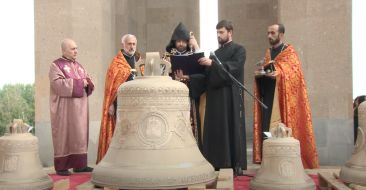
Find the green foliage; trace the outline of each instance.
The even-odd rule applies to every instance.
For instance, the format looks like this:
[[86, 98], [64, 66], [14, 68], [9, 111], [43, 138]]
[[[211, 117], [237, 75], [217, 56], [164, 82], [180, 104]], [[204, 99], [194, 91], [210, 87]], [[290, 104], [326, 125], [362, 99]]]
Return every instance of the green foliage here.
[[23, 123], [26, 123], [34, 127], [35, 121], [35, 102], [34, 95], [35, 93], [34, 84], [14, 84], [16, 85], [9, 84], [5, 84], [0, 91], [0, 137], [6, 132], [5, 126], [13, 121], [13, 119], [23, 119]]

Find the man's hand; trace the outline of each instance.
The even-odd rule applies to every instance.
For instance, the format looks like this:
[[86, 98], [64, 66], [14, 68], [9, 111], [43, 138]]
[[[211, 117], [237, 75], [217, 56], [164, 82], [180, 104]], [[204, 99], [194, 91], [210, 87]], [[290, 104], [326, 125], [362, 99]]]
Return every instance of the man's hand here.
[[110, 117], [114, 116], [115, 110], [113, 103], [112, 103], [109, 108], [108, 111], [108, 116]]
[[171, 64], [171, 60], [169, 56], [167, 58], [166, 56], [166, 61], [170, 62]]
[[277, 75], [277, 73], [278, 72], [274, 71], [268, 74], [266, 74], [266, 76], [272, 79], [276, 79]]
[[203, 57], [198, 60], [198, 61], [200, 65], [202, 65], [211, 66], [212, 62], [212, 60], [206, 57]]
[[181, 70], [176, 70], [178, 71], [174, 71], [174, 76], [175, 74], [176, 78], [189, 80], [189, 75], [183, 75], [183, 71]]
[[189, 45], [193, 45], [194, 49], [196, 50], [200, 49], [199, 48], [198, 44], [194, 36], [191, 36], [189, 40]]
[[254, 72], [255, 78], [260, 78], [264, 75], [258, 73], [260, 72], [258, 71], [256, 71]]
[[88, 85], [88, 83], [86, 79], [83, 79], [84, 83], [84, 87], [85, 89]]

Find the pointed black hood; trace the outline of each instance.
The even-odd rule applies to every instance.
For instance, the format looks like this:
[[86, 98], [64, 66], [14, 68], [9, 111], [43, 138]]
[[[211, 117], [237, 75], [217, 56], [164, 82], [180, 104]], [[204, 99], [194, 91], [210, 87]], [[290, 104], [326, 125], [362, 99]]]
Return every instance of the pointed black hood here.
[[[188, 41], [190, 38], [190, 33], [186, 27], [184, 26], [182, 22], [180, 22], [178, 26], [175, 29], [173, 34], [172, 35], [171, 40], [167, 46], [166, 47], [166, 51], [170, 53], [173, 47], [174, 48], [175, 48], [175, 44], [174, 41], [177, 40], [186, 40]], [[187, 51], [189, 51], [189, 43], [187, 42]]]

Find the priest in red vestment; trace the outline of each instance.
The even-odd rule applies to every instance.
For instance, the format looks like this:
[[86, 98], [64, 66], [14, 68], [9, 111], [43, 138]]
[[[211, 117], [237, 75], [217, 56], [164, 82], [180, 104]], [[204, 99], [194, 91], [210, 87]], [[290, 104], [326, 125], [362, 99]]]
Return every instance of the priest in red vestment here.
[[136, 50], [137, 40], [135, 36], [131, 34], [128, 34], [122, 37], [122, 42], [121, 44], [122, 48], [111, 62], [107, 71], [105, 85], [104, 97], [102, 114], [98, 148], [96, 165], [102, 160], [102, 159], [107, 152], [110, 143], [112, 139], [116, 123], [117, 103], [117, 91], [119, 86], [125, 82], [133, 80], [136, 75], [137, 77], [137, 72], [140, 72], [144, 73], [144, 67], [142, 66], [138, 69], [135, 68], [135, 63], [141, 60], [141, 56]]
[[61, 42], [62, 57], [56, 60], [51, 64], [49, 72], [50, 86], [50, 96], [49, 100], [52, 132], [54, 151], [54, 165], [57, 174], [66, 176], [71, 174], [68, 169], [73, 168], [75, 172], [91, 172], [93, 168], [87, 167], [87, 155], [89, 135], [89, 113], [88, 96], [91, 95], [94, 89], [94, 81], [88, 74], [85, 68], [80, 63], [76, 62], [77, 54], [78, 52], [76, 43], [70, 39], [66, 39]]
[[268, 28], [268, 35], [269, 41], [272, 47], [268, 49], [264, 59], [264, 70], [267, 74], [261, 75], [256, 70], [255, 75], [255, 96], [268, 106], [268, 109], [263, 109], [259, 103], [255, 100], [254, 107], [253, 144], [253, 163], [261, 163], [263, 133], [268, 132], [279, 123], [283, 123], [288, 127], [292, 129], [292, 136], [296, 139], [300, 141], [301, 153], [301, 157], [304, 168], [319, 168], [319, 165], [314, 135], [308, 98], [307, 90], [300, 63], [295, 50], [291, 44], [282, 44], [282, 39], [285, 30], [283, 24], [274, 24]]

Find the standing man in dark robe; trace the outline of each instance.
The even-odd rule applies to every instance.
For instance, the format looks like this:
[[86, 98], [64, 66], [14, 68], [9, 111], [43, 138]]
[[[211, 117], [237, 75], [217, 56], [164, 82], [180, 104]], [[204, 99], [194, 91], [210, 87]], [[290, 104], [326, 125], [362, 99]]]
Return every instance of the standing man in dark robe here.
[[76, 61], [78, 51], [76, 43], [70, 39], [66, 39], [61, 42], [62, 57], [56, 60], [51, 64], [49, 72], [50, 86], [50, 100], [49, 98], [52, 133], [54, 152], [54, 164], [57, 175], [67, 176], [71, 174], [68, 169], [73, 168], [73, 172], [92, 172], [93, 168], [87, 167], [87, 155], [89, 135], [89, 113], [88, 96], [91, 95], [94, 89], [94, 82], [82, 65]]
[[182, 74], [182, 70], [177, 72], [178, 77], [187, 79], [190, 91], [190, 97], [196, 98], [206, 91], [206, 111], [205, 115], [202, 145], [200, 147], [202, 153], [209, 162], [214, 166], [217, 171], [220, 168], [232, 168], [239, 172], [243, 169], [247, 170], [246, 138], [244, 116], [244, 101], [243, 90], [236, 85], [227, 73], [223, 71], [222, 67], [228, 71], [237, 81], [244, 82], [244, 65], [246, 57], [246, 51], [243, 46], [233, 43], [232, 39], [233, 31], [233, 27], [230, 21], [222, 20], [216, 26], [217, 32], [217, 36], [220, 47], [214, 52], [221, 63], [211, 56], [210, 59], [205, 57], [199, 60], [200, 64], [207, 66], [206, 73], [187, 76]]
[[[166, 47], [166, 52], [163, 58], [169, 62], [171, 62], [169, 55], [180, 55], [194, 53], [199, 53], [200, 51], [199, 46], [196, 40], [193, 35], [191, 35], [187, 28], [186, 28], [182, 22], [180, 22], [173, 32], [171, 39], [169, 43]], [[197, 141], [200, 133], [197, 129], [197, 125], [200, 125], [200, 118], [199, 114], [204, 112], [205, 95], [195, 99], [191, 99], [190, 104], [190, 123], [192, 128], [192, 132]], [[187, 85], [187, 80], [178, 78], [173, 75], [172, 78], [181, 82]], [[202, 101], [199, 100], [202, 99]]]
[[269, 42], [272, 47], [267, 49], [263, 66], [266, 74], [262, 75], [255, 71], [255, 86], [254, 93], [257, 98], [263, 101], [264, 104], [268, 106], [268, 109], [263, 109], [258, 102], [254, 101], [253, 142], [253, 163], [261, 163], [262, 153], [263, 132], [267, 132], [276, 127], [279, 122], [283, 123], [288, 127], [292, 129], [292, 136], [296, 139], [300, 141], [301, 153], [301, 158], [304, 168], [319, 168], [318, 158], [316, 148], [310, 110], [306, 86], [300, 63], [295, 50], [291, 44], [284, 44], [282, 40], [285, 30], [283, 24], [275, 24], [268, 27], [268, 38]]
[[143, 71], [144, 67], [142, 65], [139, 70], [135, 68], [135, 63], [142, 59], [140, 55], [137, 51], [136, 53], [137, 40], [135, 36], [131, 34], [127, 34], [122, 37], [121, 44], [122, 48], [114, 58], [111, 62], [108, 68], [106, 76], [104, 95], [102, 114], [98, 148], [96, 165], [100, 162], [106, 154], [113, 136], [114, 130], [116, 125], [117, 103], [117, 91], [120, 85], [126, 82], [133, 80], [136, 75], [137, 77], [137, 72]]

